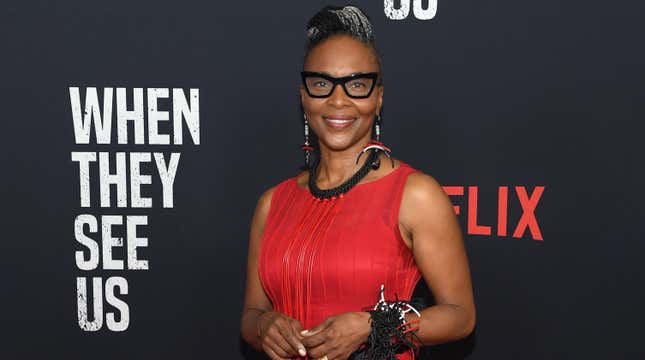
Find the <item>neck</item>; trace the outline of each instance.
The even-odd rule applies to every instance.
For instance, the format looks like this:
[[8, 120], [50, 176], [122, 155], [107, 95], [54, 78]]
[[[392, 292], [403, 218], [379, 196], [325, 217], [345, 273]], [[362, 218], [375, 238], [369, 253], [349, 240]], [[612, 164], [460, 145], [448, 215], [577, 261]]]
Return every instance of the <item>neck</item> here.
[[369, 138], [361, 141], [349, 148], [339, 151], [332, 150], [323, 146], [320, 147], [320, 162], [318, 166], [316, 182], [320, 188], [331, 188], [340, 185], [354, 175], [368, 158], [368, 153], [361, 156], [358, 164], [356, 164], [356, 159], [365, 144], [369, 143]]

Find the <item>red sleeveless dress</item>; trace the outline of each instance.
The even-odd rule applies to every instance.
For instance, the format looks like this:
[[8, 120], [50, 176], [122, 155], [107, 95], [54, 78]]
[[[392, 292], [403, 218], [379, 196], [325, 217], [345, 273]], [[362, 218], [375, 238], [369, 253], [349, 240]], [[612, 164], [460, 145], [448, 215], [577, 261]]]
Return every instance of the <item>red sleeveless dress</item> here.
[[[398, 215], [404, 186], [407, 176], [416, 170], [404, 162], [400, 162], [400, 166], [387, 175], [374, 181], [356, 185], [340, 198], [332, 200], [318, 200], [311, 195], [308, 189], [298, 187], [295, 176], [278, 184], [273, 193], [269, 212], [264, 229], [258, 263], [258, 271], [263, 288], [273, 304], [274, 311], [281, 312], [301, 322], [303, 329], [314, 327], [326, 318], [340, 313], [370, 309], [378, 301], [381, 284], [385, 286], [384, 296], [386, 300], [409, 299], [421, 275], [415, 263], [411, 252], [402, 240], [398, 225]], [[413, 359], [410, 353], [399, 354], [399, 359]]]

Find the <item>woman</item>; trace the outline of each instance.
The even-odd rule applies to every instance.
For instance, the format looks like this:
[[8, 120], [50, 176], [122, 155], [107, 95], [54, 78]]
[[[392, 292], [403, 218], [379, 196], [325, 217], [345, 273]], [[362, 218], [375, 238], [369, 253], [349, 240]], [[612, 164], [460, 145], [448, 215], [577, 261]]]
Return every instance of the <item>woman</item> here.
[[[436, 305], [424, 309], [417, 315], [403, 303], [398, 303], [399, 323], [382, 325], [415, 336], [416, 344], [429, 345], [465, 338], [475, 326], [475, 310], [468, 264], [461, 233], [452, 205], [440, 186], [431, 176], [424, 174], [401, 161], [389, 157], [389, 149], [379, 142], [380, 116], [383, 100], [380, 59], [376, 50], [370, 21], [363, 11], [353, 6], [324, 8], [309, 21], [300, 95], [304, 114], [306, 171], [284, 181], [264, 193], [258, 202], [251, 225], [244, 310], [241, 322], [241, 332], [244, 339], [273, 359], [307, 358], [330, 360], [356, 358], [369, 347], [390, 351], [393, 345], [376, 337], [378, 327], [386, 322], [377, 316], [395, 308], [396, 299], [409, 299], [416, 283], [422, 275], [435, 297]], [[413, 359], [413, 352], [407, 351], [396, 355], [397, 359]], [[380, 293], [387, 306], [375, 308]]]

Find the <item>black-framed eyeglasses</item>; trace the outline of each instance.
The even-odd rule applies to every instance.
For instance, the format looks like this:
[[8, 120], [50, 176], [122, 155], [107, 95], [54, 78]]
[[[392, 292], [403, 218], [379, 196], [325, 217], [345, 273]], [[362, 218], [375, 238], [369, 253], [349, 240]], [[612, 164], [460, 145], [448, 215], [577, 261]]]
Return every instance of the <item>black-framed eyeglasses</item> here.
[[321, 73], [303, 71], [301, 73], [303, 84], [309, 96], [315, 98], [325, 98], [330, 96], [335, 89], [336, 85], [341, 84], [346, 94], [352, 98], [366, 98], [370, 96], [377, 82], [378, 72], [364, 73], [360, 73], [338, 78]]

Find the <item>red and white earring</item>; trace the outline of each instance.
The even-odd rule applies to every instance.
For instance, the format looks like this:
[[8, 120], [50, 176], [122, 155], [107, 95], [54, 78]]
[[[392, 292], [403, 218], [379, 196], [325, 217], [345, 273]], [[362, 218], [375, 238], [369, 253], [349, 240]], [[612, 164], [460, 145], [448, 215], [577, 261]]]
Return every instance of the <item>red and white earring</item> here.
[[310, 144], [309, 139], [309, 129], [308, 122], [306, 114], [303, 113], [304, 121], [304, 142], [302, 146], [301, 144], [301, 148], [304, 152], [305, 160], [305, 165], [307, 169], [311, 169], [312, 166], [311, 161], [311, 152], [315, 151], [314, 150], [314, 147]]
[[[372, 149], [377, 155], [380, 150], [390, 159], [393, 169], [394, 165], [393, 159], [391, 156], [391, 149], [383, 144], [380, 140], [380, 130], [381, 118], [379, 113], [375, 120], [375, 126], [374, 131], [375, 135], [375, 139], [373, 139], [366, 145], [364, 147], [359, 154], [355, 163], [358, 164], [359, 160], [363, 153], [364, 153]], [[377, 156], [371, 165], [372, 169], [377, 170], [380, 166], [380, 160], [378, 156]]]

